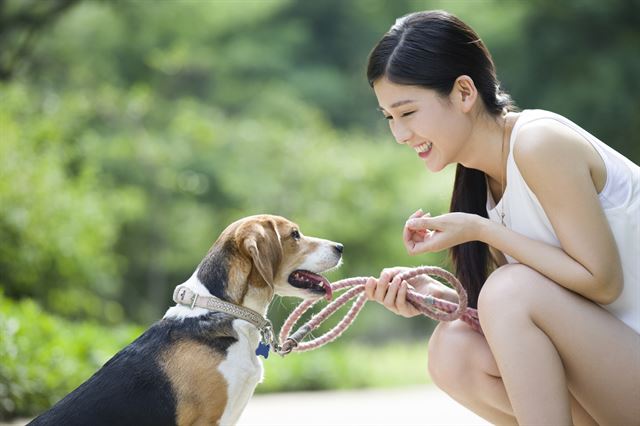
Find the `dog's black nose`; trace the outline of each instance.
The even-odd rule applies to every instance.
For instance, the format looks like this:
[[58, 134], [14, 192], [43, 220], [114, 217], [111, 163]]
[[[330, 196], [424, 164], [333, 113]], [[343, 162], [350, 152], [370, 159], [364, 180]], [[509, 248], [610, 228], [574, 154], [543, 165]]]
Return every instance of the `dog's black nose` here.
[[343, 253], [344, 246], [341, 244], [337, 244], [334, 246], [337, 252], [341, 254]]

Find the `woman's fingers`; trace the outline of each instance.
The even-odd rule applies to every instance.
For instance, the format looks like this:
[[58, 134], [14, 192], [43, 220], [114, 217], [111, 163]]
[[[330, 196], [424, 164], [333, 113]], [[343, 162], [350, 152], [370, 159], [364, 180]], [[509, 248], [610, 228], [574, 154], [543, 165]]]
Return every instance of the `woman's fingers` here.
[[407, 298], [407, 294], [409, 287], [408, 281], [402, 281], [402, 282], [397, 293], [395, 304], [399, 314], [406, 317], [411, 317], [416, 315], [419, 313], [415, 307], [408, 303]]
[[406, 268], [397, 267], [395, 268], [387, 268], [383, 270], [378, 280], [377, 281], [377, 285], [374, 294], [374, 300], [378, 301], [379, 303], [383, 303], [385, 297], [389, 286], [390, 281], [397, 275]]
[[396, 302], [396, 298], [399, 286], [398, 281], [394, 279], [389, 285], [385, 296], [383, 300], [383, 305], [393, 312], [397, 313]]
[[369, 277], [366, 282], [365, 285], [365, 293], [368, 299], [373, 300], [374, 298], [374, 294], [377, 284], [377, 280], [373, 277]]
[[[405, 241], [405, 245], [408, 241], [412, 241], [412, 231], [405, 226], [403, 229], [403, 241]], [[419, 209], [410, 216], [407, 220], [410, 220], [414, 218], [418, 218], [423, 216], [423, 213], [421, 209]]]
[[405, 242], [405, 247], [409, 255], [413, 255], [440, 250], [439, 246], [441, 238], [440, 232], [434, 231], [424, 231], [426, 233], [419, 235], [414, 234], [415, 237], [411, 241]]
[[445, 232], [431, 231], [427, 235], [423, 241], [416, 242], [406, 249], [409, 255], [415, 255], [430, 252], [437, 252], [449, 248], [453, 245], [449, 236]]
[[428, 231], [424, 230], [417, 230], [419, 231], [415, 231], [412, 233], [411, 240], [414, 242], [419, 242], [424, 241], [424, 240], [428, 233]]
[[435, 226], [435, 218], [431, 218], [429, 212], [419, 217], [412, 215], [407, 221], [403, 230], [403, 242], [409, 254], [415, 254], [424, 252], [424, 247], [418, 250], [416, 246], [420, 243], [423, 243], [429, 239], [434, 231], [429, 230]]
[[384, 269], [378, 279], [372, 277], [368, 278], [365, 284], [365, 293], [368, 299], [373, 300], [384, 305], [386, 308], [395, 313], [407, 317], [414, 316], [418, 312], [411, 306], [406, 303], [406, 295], [408, 287], [408, 283], [400, 279], [401, 273], [408, 268], [403, 267]]
[[433, 252], [443, 250], [439, 246], [437, 237], [433, 236], [436, 234], [430, 234], [424, 241], [418, 242], [414, 242], [411, 246], [407, 247], [407, 253], [410, 255], [415, 255], [429, 252]]
[[[409, 216], [409, 219], [422, 217], [424, 214], [422, 210], [423, 209], [418, 209], [418, 210]], [[427, 214], [429, 214], [428, 212]]]
[[406, 221], [405, 228], [411, 231], [428, 230], [438, 230], [439, 221], [437, 217], [423, 216], [424, 217], [411, 218]]

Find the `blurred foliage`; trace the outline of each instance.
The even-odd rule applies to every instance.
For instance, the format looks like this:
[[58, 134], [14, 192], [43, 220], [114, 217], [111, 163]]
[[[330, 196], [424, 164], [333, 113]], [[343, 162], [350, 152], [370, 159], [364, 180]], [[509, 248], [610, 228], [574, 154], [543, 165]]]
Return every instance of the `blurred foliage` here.
[[[2, 240], [1, 279], [8, 295], [37, 297], [56, 312], [69, 313], [72, 308], [105, 320], [122, 319], [83, 292], [86, 288], [105, 302], [121, 302], [132, 319], [149, 322], [165, 309], [173, 287], [189, 275], [225, 225], [244, 215], [270, 211], [296, 220], [306, 233], [343, 242], [348, 249], [343, 274], [374, 274], [386, 265], [407, 263], [398, 235], [405, 218], [414, 210], [418, 193], [420, 203], [444, 211], [450, 173], [428, 177], [419, 167], [389, 179], [388, 168], [406, 168], [411, 155], [401, 156], [392, 144], [382, 144], [355, 133], [344, 135], [330, 128], [317, 113], [297, 103], [295, 122], [285, 124], [259, 114], [232, 117], [192, 99], [169, 102], [142, 88], [130, 94], [111, 87], [98, 88], [91, 102], [85, 92], [72, 88], [60, 94], [41, 95], [19, 82], [3, 88], [2, 120], [6, 123], [0, 169], [3, 186]], [[335, 141], [349, 139], [340, 149]], [[55, 296], [65, 291], [69, 298]]]
[[522, 30], [511, 44], [504, 59], [498, 62], [498, 66], [511, 74], [505, 80], [521, 107], [546, 109], [565, 115], [626, 156], [636, 163], [640, 163], [640, 147], [635, 136], [640, 133], [640, 103], [637, 98], [640, 88], [640, 56], [637, 52], [640, 41], [640, 2], [636, 0], [613, 0], [605, 2], [581, 0], [573, 0], [560, 5], [548, 0], [534, 0], [522, 20]]
[[0, 0], [0, 46], [4, 47], [0, 51], [0, 80], [9, 80], [25, 61], [31, 58], [32, 50], [36, 39], [66, 11], [81, 0], [49, 0], [45, 2], [36, 0], [28, 0], [14, 1]]
[[0, 248], [0, 283], [9, 297], [26, 296], [36, 298], [52, 310], [74, 317], [100, 317], [112, 322], [123, 321], [122, 307], [115, 301], [120, 291], [119, 256], [112, 251], [124, 220], [143, 213], [136, 193], [123, 188], [113, 188], [109, 192], [100, 181], [101, 177], [96, 164], [82, 152], [80, 145], [69, 143], [85, 125], [90, 104], [76, 95], [60, 99], [54, 94], [42, 95], [20, 84], [0, 86], [0, 126], [2, 130], [2, 143], [0, 147]]
[[[443, 7], [474, 26], [492, 51], [502, 82], [521, 108], [544, 108], [566, 115], [637, 163], [640, 149], [631, 136], [640, 132], [639, 74], [640, 16], [636, 0], [510, 1], [506, 0], [450, 1], [295, 0], [235, 1], [0, 0], [0, 283], [6, 308], [11, 300], [30, 299], [59, 316], [110, 325], [133, 321], [147, 325], [164, 313], [174, 286], [189, 277], [218, 234], [233, 220], [255, 213], [281, 214], [299, 223], [304, 233], [343, 242], [346, 264], [329, 278], [377, 275], [383, 267], [399, 265], [444, 264], [444, 254], [408, 258], [401, 244], [401, 228], [407, 216], [420, 207], [435, 214], [447, 211], [453, 168], [436, 175], [427, 173], [413, 153], [394, 144], [364, 76], [368, 52], [397, 17], [416, 10]], [[342, 340], [382, 341], [428, 335], [434, 324], [425, 318], [402, 319], [370, 303]], [[281, 323], [295, 301], [278, 298], [269, 311], [276, 325]], [[3, 333], [0, 350], [8, 351], [9, 344]], [[25, 300], [18, 309], [38, 309]], [[112, 339], [105, 331], [97, 341]]]
[[88, 378], [121, 348], [136, 338], [143, 331], [140, 326], [122, 325], [115, 327], [106, 327], [91, 321], [73, 322], [45, 313], [37, 304], [30, 300], [16, 302], [6, 297], [0, 291], [0, 335], [2, 339], [0, 348], [0, 420], [18, 416], [31, 416], [48, 408]]

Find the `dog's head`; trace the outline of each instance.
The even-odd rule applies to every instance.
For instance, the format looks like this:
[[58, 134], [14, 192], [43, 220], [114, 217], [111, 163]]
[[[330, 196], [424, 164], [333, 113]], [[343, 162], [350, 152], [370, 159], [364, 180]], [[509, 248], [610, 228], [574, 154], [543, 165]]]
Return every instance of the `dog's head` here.
[[249, 307], [260, 312], [264, 311], [275, 294], [304, 298], [331, 297], [331, 289], [328, 280], [319, 274], [340, 265], [342, 254], [342, 244], [322, 239], [304, 236], [296, 224], [280, 216], [264, 215], [256, 215], [238, 220], [225, 229], [200, 265], [197, 277], [213, 295], [231, 302]]

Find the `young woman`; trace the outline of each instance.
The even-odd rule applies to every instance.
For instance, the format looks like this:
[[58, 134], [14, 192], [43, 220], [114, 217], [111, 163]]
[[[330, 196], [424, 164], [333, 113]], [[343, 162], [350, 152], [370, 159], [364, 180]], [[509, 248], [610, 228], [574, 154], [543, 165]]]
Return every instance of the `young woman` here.
[[[396, 141], [416, 151], [419, 160], [432, 172], [438, 172], [450, 163], [458, 163], [450, 212], [433, 218], [419, 210], [410, 217], [404, 229], [404, 243], [410, 255], [449, 249], [458, 276], [469, 293], [470, 306], [478, 306], [484, 337], [460, 321], [439, 324], [429, 342], [429, 370], [433, 381], [453, 398], [492, 423], [538, 425], [600, 424], [631, 425], [640, 423], [640, 168], [568, 119], [543, 110], [514, 111], [509, 96], [500, 90], [492, 58], [477, 34], [469, 26], [444, 11], [414, 13], [398, 20], [370, 52], [367, 77]], [[402, 268], [390, 268], [366, 283], [367, 296], [404, 317], [418, 314], [405, 300], [408, 287], [455, 301], [456, 294], [430, 279], [401, 282], [397, 277]]]

